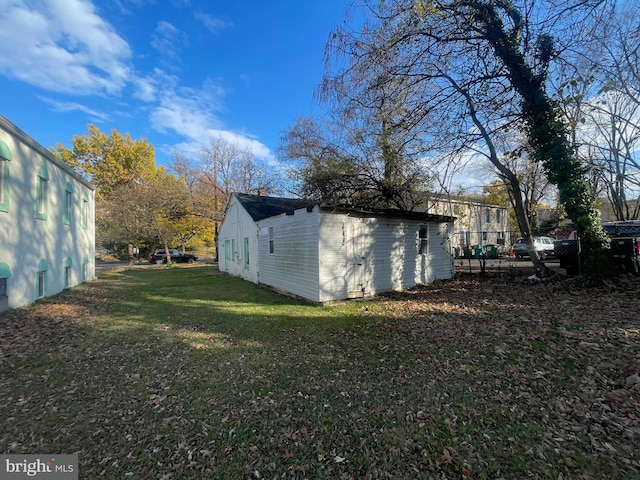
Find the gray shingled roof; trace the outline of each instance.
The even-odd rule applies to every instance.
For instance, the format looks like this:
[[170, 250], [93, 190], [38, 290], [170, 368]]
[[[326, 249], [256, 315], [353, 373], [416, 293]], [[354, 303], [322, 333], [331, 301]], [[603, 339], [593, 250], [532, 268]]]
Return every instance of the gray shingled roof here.
[[274, 197], [236, 193], [235, 195], [246, 210], [255, 222], [284, 213], [291, 213], [296, 210], [304, 208], [313, 207], [316, 203], [309, 200], [286, 198]]

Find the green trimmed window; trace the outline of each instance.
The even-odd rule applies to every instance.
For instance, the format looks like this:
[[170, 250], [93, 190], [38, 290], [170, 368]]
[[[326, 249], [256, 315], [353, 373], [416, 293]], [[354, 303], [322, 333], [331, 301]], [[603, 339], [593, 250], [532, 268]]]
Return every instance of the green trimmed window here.
[[72, 221], [73, 207], [73, 185], [69, 182], [68, 182], [65, 189], [64, 193], [63, 216], [63, 221], [65, 225], [71, 225]]
[[9, 265], [3, 262], [0, 262], [0, 313], [8, 309], [8, 280], [11, 275], [11, 271]]
[[5, 142], [0, 141], [0, 211], [9, 212], [9, 181], [10, 179], [9, 170], [11, 158], [11, 153]]
[[38, 172], [36, 186], [36, 218], [43, 219], [47, 219], [48, 205], [48, 186], [49, 176], [46, 167], [42, 166]]
[[85, 282], [88, 280], [88, 266], [89, 260], [87, 255], [86, 254], [83, 258], [82, 269], [82, 281]]
[[64, 279], [64, 288], [70, 288], [72, 280], [72, 261], [70, 257], [67, 257], [63, 265]]
[[41, 298], [45, 297], [46, 293], [46, 284], [47, 280], [46, 276], [48, 269], [48, 262], [43, 259], [39, 263], [37, 272], [36, 289], [36, 298], [40, 299]]
[[88, 225], [89, 209], [89, 199], [87, 194], [83, 195], [81, 210], [81, 222], [82, 228], [86, 229]]

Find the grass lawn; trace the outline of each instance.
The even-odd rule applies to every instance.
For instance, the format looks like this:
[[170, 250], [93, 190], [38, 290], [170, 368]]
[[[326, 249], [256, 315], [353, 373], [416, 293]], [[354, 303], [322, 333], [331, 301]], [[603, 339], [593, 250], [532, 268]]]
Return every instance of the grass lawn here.
[[105, 271], [93, 282], [0, 316], [0, 449], [5, 453], [78, 453], [81, 479], [161, 479], [326, 478], [331, 479], [514, 478], [640, 478], [640, 363], [640, 282], [634, 278], [603, 289], [579, 289], [569, 283], [527, 285], [521, 281], [462, 279], [369, 300], [321, 307], [299, 302], [218, 272], [213, 266]]

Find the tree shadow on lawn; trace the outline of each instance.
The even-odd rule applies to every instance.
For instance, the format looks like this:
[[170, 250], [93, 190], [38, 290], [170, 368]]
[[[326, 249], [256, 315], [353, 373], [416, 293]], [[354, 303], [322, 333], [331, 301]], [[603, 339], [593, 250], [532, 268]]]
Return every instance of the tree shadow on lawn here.
[[[24, 335], [41, 331], [11, 350], [0, 383], [8, 399], [0, 409], [15, 424], [0, 437], [3, 448], [23, 452], [42, 450], [71, 452], [83, 449], [81, 471], [119, 479], [127, 472], [168, 472], [169, 465], [160, 466], [168, 457], [180, 463], [183, 478], [199, 478], [189, 456], [193, 453], [198, 469], [213, 475], [223, 463], [241, 479], [243, 474], [274, 464], [270, 478], [303, 467], [301, 475], [352, 478], [374, 472], [393, 472], [397, 478], [412, 478], [407, 464], [438, 476], [439, 471], [458, 478], [463, 468], [487, 477], [519, 477], [532, 470], [542, 477], [559, 469], [569, 474], [580, 459], [576, 450], [600, 459], [606, 468], [610, 456], [621, 471], [637, 451], [632, 438], [607, 426], [632, 425], [638, 411], [630, 390], [620, 388], [625, 363], [639, 348], [636, 292], [562, 291], [552, 286], [502, 282], [446, 282], [360, 302], [344, 302], [327, 308], [310, 305], [204, 267], [104, 273], [98, 280], [0, 317], [1, 333], [8, 333], [12, 325]], [[388, 458], [369, 452], [390, 451]], [[505, 467], [518, 459], [520, 466]]]

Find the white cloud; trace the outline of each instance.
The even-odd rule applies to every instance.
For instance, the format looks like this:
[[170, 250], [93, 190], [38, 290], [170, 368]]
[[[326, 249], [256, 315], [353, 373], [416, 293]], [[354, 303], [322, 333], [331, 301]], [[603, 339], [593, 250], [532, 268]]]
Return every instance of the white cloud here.
[[211, 32], [215, 34], [219, 33], [221, 30], [232, 27], [233, 25], [232, 23], [213, 16], [203, 12], [199, 11], [194, 13], [194, 18], [204, 24], [207, 29]]
[[131, 75], [130, 64], [131, 50], [127, 42], [115, 32], [111, 25], [96, 14], [93, 4], [86, 0], [67, 0], [63, 2], [54, 0], [15, 0], [11, 2], [0, 2], [0, 73], [39, 87], [53, 91], [86, 95], [90, 94], [117, 93], [128, 83]]
[[156, 98], [157, 84], [154, 78], [150, 77], [138, 77], [133, 80], [133, 85], [135, 86], [135, 90], [133, 94], [134, 97], [145, 102], [153, 102]]
[[153, 108], [150, 117], [152, 126], [157, 130], [162, 132], [171, 131], [185, 138], [185, 142], [173, 146], [173, 149], [196, 155], [212, 138], [221, 138], [243, 149], [248, 149], [259, 159], [272, 161], [274, 156], [267, 146], [249, 135], [226, 130], [218, 115], [222, 110], [222, 100], [225, 94], [224, 89], [215, 81], [208, 79], [200, 89], [186, 88], [175, 90], [166, 90], [162, 92], [159, 105]]
[[187, 43], [187, 35], [170, 23], [165, 21], [160, 21], [157, 25], [151, 41], [151, 46], [164, 55], [174, 60], [179, 58], [179, 49]]
[[62, 102], [46, 97], [38, 97], [43, 101], [53, 107], [53, 110], [59, 112], [67, 112], [80, 111], [85, 113], [97, 121], [105, 121], [109, 119], [109, 115], [95, 110], [85, 105], [74, 102]]

